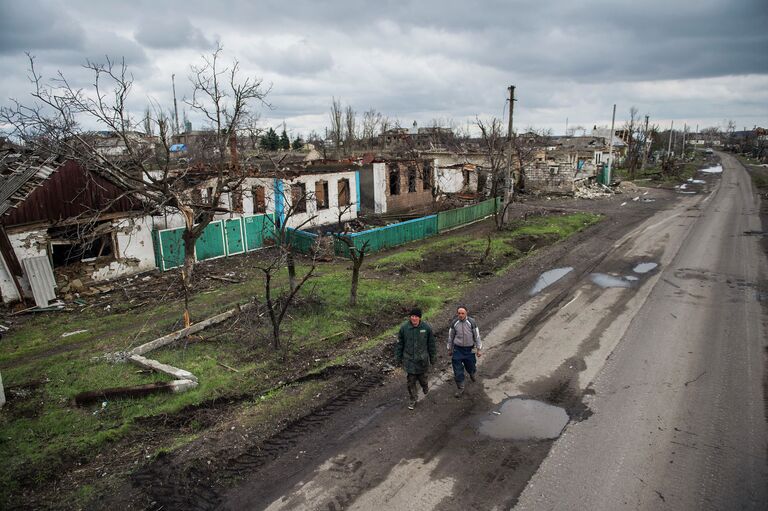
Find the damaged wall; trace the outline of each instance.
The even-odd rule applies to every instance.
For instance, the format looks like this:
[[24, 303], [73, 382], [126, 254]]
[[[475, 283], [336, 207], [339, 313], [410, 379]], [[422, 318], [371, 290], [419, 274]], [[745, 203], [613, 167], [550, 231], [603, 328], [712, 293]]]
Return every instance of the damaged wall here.
[[[140, 272], [155, 269], [154, 254], [151, 234], [155, 220], [150, 216], [129, 219], [117, 219], [102, 223], [103, 230], [111, 234], [116, 252], [108, 257], [93, 258], [53, 268], [54, 274], [64, 289], [75, 279], [86, 285]], [[26, 258], [45, 255], [51, 260], [51, 244], [52, 238], [49, 229], [39, 229], [21, 230], [17, 227], [14, 232], [9, 232], [8, 236], [17, 258], [21, 261]], [[20, 300], [20, 298], [4, 260], [0, 268], [0, 289], [4, 303]], [[26, 276], [22, 276], [20, 282], [25, 296], [31, 297], [32, 293]], [[159, 224], [163, 225], [163, 218], [158, 216]]]
[[[386, 199], [386, 208], [385, 212], [390, 213], [427, 211], [432, 207], [433, 201], [432, 187], [435, 179], [434, 160], [416, 160], [414, 161], [394, 161], [386, 163], [384, 195]], [[423, 178], [425, 166], [429, 182], [425, 183]]]

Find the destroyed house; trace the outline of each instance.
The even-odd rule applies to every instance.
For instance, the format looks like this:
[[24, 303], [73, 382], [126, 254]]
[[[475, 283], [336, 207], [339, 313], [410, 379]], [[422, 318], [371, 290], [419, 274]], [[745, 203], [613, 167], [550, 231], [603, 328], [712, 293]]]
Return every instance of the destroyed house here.
[[371, 166], [364, 166], [360, 173], [360, 199], [362, 208], [376, 214], [421, 213], [431, 210], [433, 206], [435, 177], [434, 160], [430, 159], [391, 159], [384, 161], [374, 161]]
[[[359, 166], [352, 162], [341, 162], [320, 160], [316, 162], [284, 165], [277, 171], [255, 169], [247, 174], [236, 189], [227, 190], [221, 196], [219, 208], [222, 212], [216, 215], [215, 219], [232, 218], [260, 214], [274, 215], [278, 223], [287, 222], [288, 227], [303, 228], [315, 227], [356, 219], [359, 208]], [[197, 183], [190, 193], [206, 201], [213, 191], [215, 177]]]
[[90, 284], [123, 275], [154, 269], [154, 259], [151, 234], [153, 218], [145, 216], [141, 203], [112, 182], [70, 161], [63, 164], [48, 162], [26, 162], [3, 168], [0, 178], [0, 251], [2, 258], [0, 269], [0, 292], [5, 303], [33, 297], [37, 306], [46, 306], [56, 295], [56, 286], [62, 292], [79, 292]]

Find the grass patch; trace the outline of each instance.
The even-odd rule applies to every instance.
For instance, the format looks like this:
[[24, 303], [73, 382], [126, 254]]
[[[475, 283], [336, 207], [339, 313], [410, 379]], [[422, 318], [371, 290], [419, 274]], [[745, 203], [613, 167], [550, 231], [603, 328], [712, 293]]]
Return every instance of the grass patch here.
[[[390, 341], [409, 308], [418, 304], [428, 318], [461, 296], [472, 277], [457, 278], [456, 268], [418, 268], [438, 255], [460, 248], [471, 262], [484, 256], [488, 240], [456, 231], [373, 257], [364, 265], [356, 307], [348, 306], [350, 272], [347, 260], [322, 264], [298, 295], [298, 308], [291, 310], [284, 323], [282, 350], [271, 348], [268, 321], [244, 314], [238, 320], [203, 331], [196, 342], [180, 343], [152, 352], [149, 357], [192, 372], [199, 378], [199, 387], [183, 394], [161, 394], [138, 399], [118, 399], [82, 409], [72, 406], [72, 399], [78, 392], [170, 380], [160, 375], [142, 372], [134, 365], [112, 363], [103, 355], [129, 349], [179, 328], [183, 304], [180, 300], [162, 301], [152, 306], [123, 312], [118, 305], [111, 311], [93, 308], [71, 313], [52, 313], [28, 318], [0, 346], [0, 363], [6, 388], [38, 381], [24, 392], [11, 389], [8, 402], [0, 417], [0, 502], [8, 502], [21, 488], [52, 480], [70, 460], [89, 461], [111, 443], [130, 439], [137, 432], [137, 419], [178, 413], [183, 409], [228, 396], [264, 395], [254, 403], [241, 403], [239, 413], [250, 421], [265, 421], [296, 411], [330, 384], [322, 381], [283, 386], [293, 377], [343, 363], [357, 353]], [[598, 215], [576, 214], [533, 218], [513, 225], [507, 230], [492, 232], [489, 258], [495, 261], [492, 271], [502, 271], [529, 253], [516, 245], [523, 238], [560, 240], [600, 220]], [[192, 317], [198, 321], [229, 309], [254, 297], [263, 302], [263, 276], [254, 266], [244, 281], [194, 295], [191, 302]], [[161, 444], [170, 451], [195, 439], [199, 430], [193, 421], [190, 428]], [[276, 278], [276, 294], [288, 287], [285, 270]], [[78, 495], [69, 496], [76, 501], [90, 498], [95, 490], [85, 486]], [[410, 266], [408, 274], [392, 276], [393, 267]], [[60, 335], [77, 330], [87, 331], [67, 338]], [[297, 268], [301, 276], [307, 271], [307, 265]]]

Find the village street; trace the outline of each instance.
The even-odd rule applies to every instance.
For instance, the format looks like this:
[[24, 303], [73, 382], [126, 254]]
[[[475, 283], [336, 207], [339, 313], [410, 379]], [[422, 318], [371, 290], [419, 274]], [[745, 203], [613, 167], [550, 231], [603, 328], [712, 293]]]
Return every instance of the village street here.
[[[758, 232], [762, 231], [757, 203], [745, 170], [733, 157], [722, 155], [724, 173], [700, 194], [685, 195], [606, 247], [603, 255], [588, 260], [576, 249], [555, 262], [563, 277], [530, 296], [528, 288], [497, 302], [503, 306], [479, 315], [496, 325], [486, 335], [479, 379], [460, 400], [454, 398], [450, 372], [446, 367], [432, 375], [433, 390], [409, 413], [403, 397], [384, 386], [338, 414], [320, 430], [308, 433], [295, 449], [250, 473], [223, 497], [224, 509], [509, 509], [765, 509], [768, 499], [766, 461], [767, 439], [764, 405], [766, 320], [764, 292], [768, 268]], [[560, 404], [566, 413], [537, 401]]]

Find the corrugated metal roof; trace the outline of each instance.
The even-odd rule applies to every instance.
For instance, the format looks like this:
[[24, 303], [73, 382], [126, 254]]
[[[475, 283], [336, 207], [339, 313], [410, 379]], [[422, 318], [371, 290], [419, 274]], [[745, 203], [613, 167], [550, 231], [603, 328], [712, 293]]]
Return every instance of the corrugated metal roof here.
[[48, 307], [50, 301], [56, 299], [55, 288], [56, 284], [52, 269], [48, 257], [44, 255], [21, 260], [32, 290], [36, 305], [39, 307]]
[[0, 176], [0, 216], [4, 214], [11, 208], [24, 201], [30, 193], [39, 186], [57, 170], [45, 164], [40, 165], [34, 164], [29, 164], [18, 167], [7, 174]]

